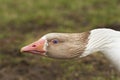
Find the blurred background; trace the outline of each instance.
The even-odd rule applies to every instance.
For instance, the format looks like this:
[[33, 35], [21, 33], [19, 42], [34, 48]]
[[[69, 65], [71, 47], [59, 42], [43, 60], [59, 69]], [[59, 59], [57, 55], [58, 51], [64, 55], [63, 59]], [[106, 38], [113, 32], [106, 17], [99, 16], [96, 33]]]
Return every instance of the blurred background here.
[[27, 54], [22, 54], [19, 52], [20, 48], [38, 39], [43, 35], [50, 32], [82, 32], [101, 27], [114, 28], [112, 29], [120, 30], [120, 0], [0, 0], [0, 80], [88, 80], [86, 79], [93, 80], [120, 80], [120, 77], [118, 73], [112, 66], [106, 58], [101, 53], [95, 54], [92, 55], [82, 59], [74, 60], [59, 60], [43, 57], [37, 55]]

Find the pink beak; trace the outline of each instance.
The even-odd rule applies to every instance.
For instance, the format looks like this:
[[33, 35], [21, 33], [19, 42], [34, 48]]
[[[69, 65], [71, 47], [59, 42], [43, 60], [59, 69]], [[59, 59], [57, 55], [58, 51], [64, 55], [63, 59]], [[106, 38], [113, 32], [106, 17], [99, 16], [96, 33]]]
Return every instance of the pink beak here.
[[45, 40], [43, 39], [41, 39], [28, 45], [22, 48], [21, 47], [21, 52], [27, 52], [35, 54], [45, 55], [45, 51], [46, 52], [44, 48], [45, 44]]

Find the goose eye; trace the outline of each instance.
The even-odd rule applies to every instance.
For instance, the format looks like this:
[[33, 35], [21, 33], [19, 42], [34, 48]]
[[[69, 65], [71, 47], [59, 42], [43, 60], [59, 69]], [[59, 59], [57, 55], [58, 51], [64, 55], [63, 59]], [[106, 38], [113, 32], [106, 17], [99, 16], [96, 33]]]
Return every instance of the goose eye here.
[[52, 43], [57, 44], [59, 42], [56, 38], [55, 40], [52, 40]]

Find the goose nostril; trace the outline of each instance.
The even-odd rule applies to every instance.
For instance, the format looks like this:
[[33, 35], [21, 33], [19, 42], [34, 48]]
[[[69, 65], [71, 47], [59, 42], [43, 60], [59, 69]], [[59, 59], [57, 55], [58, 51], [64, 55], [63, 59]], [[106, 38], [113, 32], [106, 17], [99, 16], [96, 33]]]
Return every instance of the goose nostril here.
[[32, 47], [36, 47], [36, 45], [32, 45]]

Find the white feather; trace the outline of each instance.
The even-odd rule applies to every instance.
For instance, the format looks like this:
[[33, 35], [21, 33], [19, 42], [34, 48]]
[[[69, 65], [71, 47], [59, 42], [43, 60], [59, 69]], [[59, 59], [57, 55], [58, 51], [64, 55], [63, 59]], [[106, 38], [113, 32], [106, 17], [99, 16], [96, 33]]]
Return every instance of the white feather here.
[[100, 51], [114, 64], [119, 71], [120, 71], [120, 32], [118, 31], [117, 31], [110, 29], [102, 28], [104, 29], [96, 29], [92, 30], [90, 36], [89, 35], [89, 40], [87, 45], [85, 51], [80, 57], [84, 57], [90, 54], [95, 52]]

